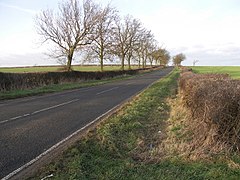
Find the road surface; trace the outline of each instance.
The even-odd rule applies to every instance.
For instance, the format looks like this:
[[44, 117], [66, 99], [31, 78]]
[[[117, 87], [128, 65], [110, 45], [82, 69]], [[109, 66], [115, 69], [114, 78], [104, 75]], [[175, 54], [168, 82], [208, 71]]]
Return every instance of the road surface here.
[[102, 85], [57, 93], [6, 101], [0, 101], [0, 178], [2, 178], [35, 158], [62, 140], [83, 127], [104, 113], [108, 111], [120, 103], [141, 91], [155, 81], [172, 71], [172, 66], [164, 69], [159, 70], [129, 79]]

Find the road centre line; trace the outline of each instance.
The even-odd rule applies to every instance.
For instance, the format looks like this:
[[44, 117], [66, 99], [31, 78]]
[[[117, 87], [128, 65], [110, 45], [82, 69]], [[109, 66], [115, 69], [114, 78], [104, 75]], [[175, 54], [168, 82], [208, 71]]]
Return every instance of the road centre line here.
[[[30, 100], [43, 99], [49, 97], [53, 97], [58, 96], [62, 97], [69, 94], [74, 93], [79, 91], [81, 93], [88, 92], [89, 90], [93, 90], [94, 86], [92, 87], [86, 87], [72, 90], [68, 90], [65, 92], [59, 92], [51, 94], [47, 94], [43, 96], [29, 97], [21, 99], [18, 100], [18, 103], [32, 101]], [[2, 106], [11, 105], [13, 102], [13, 100], [2, 100], [4, 101], [0, 102], [0, 107]]]
[[56, 108], [62, 106], [75, 102], [80, 100], [79, 99], [76, 99], [66, 102], [56, 105], [46, 108], [36, 111], [30, 114], [32, 115], [45, 111]]
[[[21, 116], [12, 117], [12, 118], [6, 120], [0, 121], [0, 125], [1, 124], [12, 121], [25, 117], [32, 115], [34, 115], [38, 113], [46, 111], [52, 109], [62, 106], [79, 101], [79, 99], [76, 99], [66, 102], [56, 105], [50, 107], [35, 111], [29, 114], [25, 114]], [[111, 91], [115, 89], [117, 89], [120, 87], [116, 87], [106, 90], [100, 92], [95, 95], [98, 95]], [[89, 88], [82, 91], [85, 92], [89, 90], [90, 89], [92, 88]]]
[[125, 85], [128, 85], [133, 84], [133, 82], [130, 82]]
[[62, 106], [72, 103], [79, 101], [79, 99], [76, 99], [66, 102], [56, 105], [46, 108], [36, 111], [33, 111], [35, 112], [28, 114], [30, 113], [25, 114], [21, 116], [14, 117], [7, 120], [0, 121], [0, 125], [1, 124], [12, 121], [25, 117], [36, 114], [42, 112], [52, 109]]
[[23, 117], [29, 116], [31, 114], [24, 114]]
[[[79, 132], [87, 127], [89, 127], [92, 123], [92, 122], [88, 124], [84, 127], [75, 132], [69, 136], [58, 143], [52, 146], [52, 147], [45, 151], [34, 159], [33, 159], [26, 164], [25, 164], [19, 168], [12, 172], [8, 175], [3, 178], [2, 180], [10, 179], [11, 178], [15, 176], [13, 175], [15, 175], [29, 166], [36, 162], [41, 158], [45, 156], [53, 150], [60, 146], [60, 145], [64, 145], [63, 143], [67, 141], [72, 137], [74, 137]], [[95, 121], [99, 119], [98, 118], [96, 119], [95, 120]], [[117, 107], [120, 107], [118, 104]], [[103, 116], [105, 114], [104, 112]], [[96, 91], [95, 92], [96, 94]]]
[[115, 89], [118, 89], [120, 87], [115, 87], [113, 88], [99, 92], [100, 93], [96, 93], [96, 95], [98, 95], [111, 91]]
[[120, 107], [120, 104], [117, 105], [106, 112], [99, 116], [95, 119], [89, 123], [87, 124], [83, 127], [74, 132], [67, 137], [62, 140], [45, 151], [39, 155], [38, 156], [27, 163], [15, 170], [0, 180], [7, 180], [11, 178], [17, 174], [21, 171], [28, 167], [39, 160], [58, 147], [70, 139], [75, 136], [82, 131], [86, 129], [96, 122], [98, 121], [105, 116], [119, 107]]
[[10, 119], [6, 120], [4, 120], [0, 122], [0, 124], [1, 124], [5, 123], [9, 121], [14, 121]]
[[14, 117], [9, 120], [15, 120], [21, 118], [23, 116], [16, 116], [18, 117]]
[[[79, 101], [79, 99], [76, 99], [66, 102], [56, 105], [50, 107], [35, 111], [29, 114], [29, 113], [19, 116], [13, 117], [9, 119], [1, 121], [0, 120], [0, 124], [1, 124], [12, 121], [25, 117], [32, 115], [34, 115], [38, 113], [46, 111], [52, 109], [62, 106]], [[95, 95], [99, 95], [113, 90], [120, 88], [118, 87], [113, 87], [113, 88], [106, 90], [100, 92]], [[87, 91], [86, 89], [83, 91]], [[89, 87], [88, 91], [90, 89]]]

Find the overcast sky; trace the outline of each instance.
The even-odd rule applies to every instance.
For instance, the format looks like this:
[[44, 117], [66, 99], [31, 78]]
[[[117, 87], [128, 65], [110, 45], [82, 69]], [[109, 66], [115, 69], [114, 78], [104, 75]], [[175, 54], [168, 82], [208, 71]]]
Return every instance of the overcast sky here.
[[[111, 0], [111, 4], [118, 9], [121, 15], [125, 15], [129, 14], [136, 18], [141, 20], [147, 29], [152, 30], [160, 45], [169, 50], [172, 56], [178, 53], [184, 53], [187, 58], [183, 64], [186, 65], [192, 65], [193, 60], [198, 60], [197, 65], [240, 65], [240, 0]], [[56, 61], [44, 55], [44, 52], [47, 52], [47, 45], [41, 45], [35, 29], [34, 18], [40, 11], [48, 8], [53, 9], [58, 6], [58, 0], [0, 0], [0, 66], [44, 65], [51, 64], [56, 64]], [[110, 0], [95, 0], [106, 5]]]

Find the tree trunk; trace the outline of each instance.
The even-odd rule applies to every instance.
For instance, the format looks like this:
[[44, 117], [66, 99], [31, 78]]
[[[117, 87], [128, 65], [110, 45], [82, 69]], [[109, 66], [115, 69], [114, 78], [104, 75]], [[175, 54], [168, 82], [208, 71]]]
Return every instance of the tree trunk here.
[[145, 61], [143, 57], [142, 62], [142, 68], [145, 68]]
[[103, 72], [103, 50], [101, 48], [100, 61], [101, 72]]
[[101, 72], [103, 72], [103, 58], [102, 60], [101, 58], [100, 63]]
[[72, 57], [73, 56], [69, 55], [68, 55], [67, 59], [68, 57], [67, 66], [67, 70], [68, 72], [71, 71]]
[[131, 57], [129, 55], [128, 60], [128, 69], [131, 70], [131, 61], [130, 63]]
[[122, 55], [121, 62], [121, 70], [124, 70], [124, 63], [125, 57], [126, 56]]
[[67, 57], [67, 70], [68, 72], [71, 71], [72, 60], [73, 56], [74, 50], [73, 48], [70, 48], [69, 53]]

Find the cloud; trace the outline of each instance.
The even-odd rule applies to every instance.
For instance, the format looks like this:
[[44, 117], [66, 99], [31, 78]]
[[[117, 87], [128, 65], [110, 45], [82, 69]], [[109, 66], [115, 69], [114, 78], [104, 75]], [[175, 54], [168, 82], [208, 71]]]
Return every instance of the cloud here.
[[218, 11], [220, 10], [209, 7], [202, 9], [194, 10], [183, 7], [176, 7], [173, 6], [169, 7], [159, 7], [159, 10], [147, 16], [143, 15], [141, 18], [146, 25], [153, 31], [160, 44], [164, 44], [171, 54], [173, 56], [179, 53], [184, 53], [187, 58], [183, 65], [192, 65], [193, 60], [199, 60], [198, 65], [240, 65], [240, 38], [239, 34], [240, 28], [240, 12], [229, 12], [224, 15]]
[[[198, 65], [232, 65], [233, 63], [236, 65], [240, 65], [240, 38], [239, 34], [240, 30], [240, 21], [239, 0], [224, 0], [220, 1], [216, 0], [211, 1], [207, 0], [200, 1], [196, 0], [187, 0], [183, 1], [173, 0], [152, 0], [150, 4], [144, 0], [131, 0], [133, 1], [124, 0], [120, 1], [112, 0], [112, 5], [115, 6], [125, 15], [129, 13], [143, 22], [144, 26], [153, 32], [160, 45], [169, 50], [172, 56], [182, 52], [182, 53], [186, 54], [187, 58], [184, 64], [191, 65], [193, 60], [199, 60]], [[32, 24], [26, 21], [26, 24], [22, 19], [20, 23], [13, 23], [16, 24], [21, 24], [15, 29], [19, 32], [6, 37], [4, 36], [1, 37], [0, 47], [1, 51], [0, 56], [11, 53], [21, 56], [18, 57], [24, 60], [23, 54], [43, 52], [35, 44], [36, 35], [32, 32]], [[29, 16], [38, 13], [36, 11], [22, 7], [29, 7], [29, 4], [19, 6], [0, 2], [0, 6], [13, 9], [25, 13]], [[106, 5], [110, 0], [97, 0], [101, 3], [105, 1]], [[56, 6], [56, 2], [52, 0], [51, 2], [52, 7]], [[26, 58], [32, 63], [31, 58]], [[42, 1], [49, 5], [50, 1], [48, 2]], [[13, 17], [8, 15], [5, 17]], [[15, 60], [18, 62], [16, 57]]]
[[[226, 44], [207, 46], [198, 46], [190, 47], [184, 51], [178, 51], [183, 53], [186, 54], [187, 58], [183, 63], [183, 65], [192, 65], [194, 59], [200, 61], [196, 64], [199, 65], [205, 65], [209, 66], [214, 65], [222, 65], [227, 66], [236, 65], [240, 65], [240, 53], [239, 48], [240, 50], [240, 45], [232, 43], [228, 43], [230, 44]], [[174, 49], [175, 52], [182, 49], [180, 48], [178, 49]]]
[[51, 59], [42, 53], [28, 53], [20, 55], [13, 54], [9, 54], [4, 56], [0, 56], [0, 67], [9, 67], [24, 66], [41, 65], [47, 65], [51, 64], [52, 65], [56, 65], [57, 63], [55, 59]]
[[3, 3], [0, 3], [0, 7], [1, 6], [13, 9], [23, 12], [31, 14], [36, 14], [37, 12], [37, 11], [30, 9], [24, 8], [17, 6], [7, 4]]

